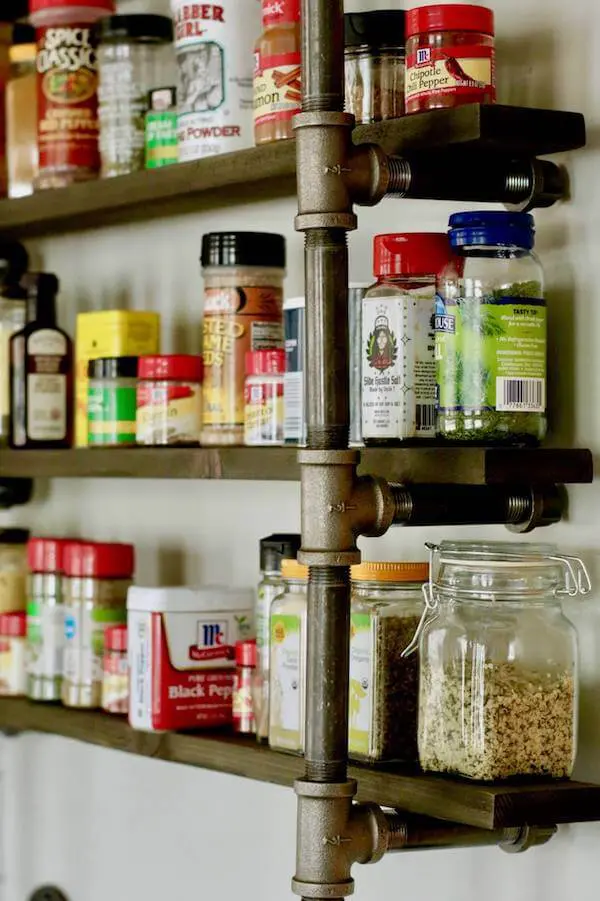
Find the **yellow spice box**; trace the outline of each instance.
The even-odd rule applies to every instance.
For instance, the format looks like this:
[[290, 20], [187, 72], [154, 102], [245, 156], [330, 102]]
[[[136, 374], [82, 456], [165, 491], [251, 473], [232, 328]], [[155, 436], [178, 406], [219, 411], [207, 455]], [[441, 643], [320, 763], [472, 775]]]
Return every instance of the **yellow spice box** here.
[[90, 360], [102, 357], [135, 356], [160, 353], [160, 314], [151, 312], [114, 310], [82, 313], [78, 314], [76, 330], [76, 402], [75, 441], [77, 446], [88, 446], [87, 409], [87, 396], [88, 386], [87, 367]]

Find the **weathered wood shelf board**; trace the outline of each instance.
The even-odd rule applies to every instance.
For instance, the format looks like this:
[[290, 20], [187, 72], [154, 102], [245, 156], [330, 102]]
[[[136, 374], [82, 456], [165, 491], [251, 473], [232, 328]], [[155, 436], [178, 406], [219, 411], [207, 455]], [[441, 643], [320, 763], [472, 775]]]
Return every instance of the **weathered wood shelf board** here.
[[[0, 477], [47, 478], [92, 477], [256, 480], [295, 481], [301, 476], [295, 448], [131, 448], [28, 451], [0, 450]], [[423, 448], [367, 449], [362, 451], [362, 471], [380, 475], [390, 481], [439, 484], [547, 484], [590, 483], [594, 477], [592, 455], [588, 450], [515, 449], [427, 447]]]
[[[488, 786], [416, 773], [400, 769], [375, 770], [364, 767], [351, 767], [350, 773], [359, 783], [359, 799], [374, 801], [385, 806], [488, 829], [533, 824], [539, 825], [600, 820], [600, 786], [567, 781], [556, 783], [535, 782], [509, 786]], [[20, 699], [1, 699], [0, 704], [0, 730], [11, 733], [32, 731], [57, 735], [104, 747], [290, 787], [303, 770], [302, 759], [274, 752], [257, 744], [253, 739], [242, 739], [223, 734], [207, 733], [203, 736], [187, 734], [151, 734], [133, 731], [123, 719], [100, 713], [68, 710], [59, 706], [34, 704]]]

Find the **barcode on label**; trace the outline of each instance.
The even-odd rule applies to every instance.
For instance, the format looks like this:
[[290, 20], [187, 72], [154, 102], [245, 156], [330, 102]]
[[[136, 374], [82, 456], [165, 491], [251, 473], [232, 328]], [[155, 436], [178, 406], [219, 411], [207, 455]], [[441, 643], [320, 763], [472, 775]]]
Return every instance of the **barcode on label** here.
[[436, 408], [435, 404], [416, 404], [415, 410], [416, 416], [416, 432], [434, 430], [436, 426]]
[[496, 409], [499, 411], [544, 412], [546, 407], [545, 379], [535, 378], [516, 379], [497, 377], [496, 382]]
[[287, 372], [284, 376], [284, 440], [303, 443], [305, 436], [305, 429], [304, 412], [305, 408], [304, 395], [304, 380], [302, 372]]

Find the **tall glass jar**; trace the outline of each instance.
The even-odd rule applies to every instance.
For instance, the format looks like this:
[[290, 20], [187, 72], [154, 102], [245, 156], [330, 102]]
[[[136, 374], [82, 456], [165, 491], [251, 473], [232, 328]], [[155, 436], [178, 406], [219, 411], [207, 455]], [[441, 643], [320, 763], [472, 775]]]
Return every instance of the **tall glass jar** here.
[[22, 330], [26, 323], [26, 302], [27, 292], [19, 283], [28, 266], [29, 258], [25, 247], [17, 242], [0, 243], [0, 445], [8, 442], [10, 430], [10, 339], [17, 332]]
[[37, 88], [36, 55], [37, 49], [34, 29], [28, 25], [16, 23], [13, 33], [13, 44], [10, 49], [10, 78], [6, 90], [6, 118], [8, 174], [8, 188], [9, 196], [14, 198], [32, 194], [37, 171], [38, 161], [37, 136]]
[[364, 563], [352, 568], [349, 710], [349, 757], [372, 761], [416, 761], [417, 754], [418, 661], [415, 656], [403, 657], [402, 653], [408, 646], [418, 626], [423, 610], [423, 584], [428, 578], [429, 568], [427, 563]]
[[105, 16], [94, 28], [94, 36], [98, 43], [99, 84], [98, 89], [100, 135], [101, 177], [111, 177], [145, 169], [145, 119], [148, 107], [149, 91], [173, 82], [175, 63], [173, 45], [173, 25], [170, 17], [150, 14]]
[[449, 441], [463, 443], [537, 445], [546, 435], [546, 388], [547, 320], [542, 267], [534, 252], [535, 230], [533, 216], [523, 213], [495, 212], [456, 213], [450, 220], [450, 244], [459, 259], [457, 265], [449, 268], [442, 278], [436, 304], [435, 328], [438, 398], [438, 435]]
[[552, 545], [493, 543], [444, 542], [436, 549], [435, 574], [428, 602], [431, 616], [420, 638], [419, 757], [423, 770], [456, 774], [475, 780], [490, 781], [529, 776], [561, 779], [571, 775], [576, 755], [578, 688], [578, 656], [576, 630], [562, 613], [561, 596], [587, 593], [590, 589], [588, 574], [580, 560], [559, 556]]
[[373, 122], [401, 117], [404, 113], [405, 59], [405, 12], [401, 10], [380, 10], [367, 12], [344, 14], [345, 45], [345, 111], [355, 116], [357, 124]]
[[7, 613], [24, 611], [26, 606], [27, 556], [27, 543], [29, 536], [28, 530], [13, 528], [0, 529], [0, 613]]

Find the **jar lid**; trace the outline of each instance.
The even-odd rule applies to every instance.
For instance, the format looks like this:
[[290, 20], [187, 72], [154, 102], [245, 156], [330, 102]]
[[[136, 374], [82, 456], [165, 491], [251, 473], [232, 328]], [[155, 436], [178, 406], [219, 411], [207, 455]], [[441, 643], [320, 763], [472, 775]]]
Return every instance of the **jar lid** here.
[[29, 540], [27, 548], [28, 569], [34, 573], [63, 573], [64, 552], [67, 545], [77, 543], [77, 540], [67, 539], [34, 537]]
[[344, 14], [344, 38], [346, 47], [368, 46], [374, 48], [386, 46], [396, 46], [403, 47], [405, 42], [405, 27], [406, 13], [402, 10], [380, 10], [367, 12], [349, 13]]
[[452, 253], [447, 234], [438, 233], [408, 233], [404, 234], [395, 234], [377, 235], [374, 239], [374, 275], [378, 278], [382, 276], [419, 276], [428, 275], [437, 276], [452, 261]]
[[285, 373], [286, 365], [286, 355], [284, 349], [272, 349], [268, 350], [248, 351], [245, 356], [245, 370], [247, 375], [276, 375]]
[[114, 0], [30, 0], [29, 5], [30, 14], [34, 14], [38, 12], [50, 9], [67, 8], [73, 7], [81, 9], [82, 6], [89, 8], [100, 10], [110, 13], [114, 12], [115, 8]]
[[278, 24], [300, 22], [301, 0], [262, 0], [262, 22], [263, 28], [268, 28]]
[[25, 637], [27, 629], [27, 617], [25, 612], [13, 612], [0, 615], [0, 635], [7, 637]]
[[128, 648], [128, 637], [127, 626], [123, 624], [121, 625], [115, 625], [107, 628], [104, 633], [104, 646], [106, 651], [126, 652]]
[[355, 582], [368, 582], [372, 581], [389, 583], [400, 582], [426, 582], [429, 578], [429, 564], [425, 562], [365, 562], [351, 567], [351, 579]]
[[132, 576], [134, 569], [134, 546], [129, 544], [92, 542], [69, 542], [64, 550], [63, 559], [64, 572], [66, 576], [79, 577], [125, 579]]
[[139, 358], [138, 379], [161, 380], [174, 380], [201, 383], [203, 378], [203, 358], [199, 355], [147, 355]]
[[527, 250], [533, 249], [535, 242], [535, 222], [533, 216], [526, 213], [495, 211], [485, 211], [481, 212], [459, 213], [451, 216], [449, 222], [450, 229], [449, 233], [450, 243], [453, 248], [458, 248], [468, 246], [514, 246]]
[[284, 580], [291, 579], [308, 580], [308, 566], [298, 563], [298, 561], [294, 559], [283, 559], [281, 565], [281, 575]]
[[154, 14], [128, 14], [108, 16], [97, 21], [92, 28], [94, 39], [100, 43], [116, 43], [126, 41], [149, 43], [154, 42], [169, 43], [173, 41], [173, 23], [170, 17]]
[[148, 109], [155, 112], [167, 111], [176, 108], [177, 102], [177, 91], [176, 87], [168, 86], [169, 87], [156, 88], [149, 91], [148, 98]]
[[255, 232], [214, 232], [203, 235], [202, 242], [201, 261], [202, 267], [217, 266], [261, 266], [267, 268], [285, 268], [286, 258], [286, 244], [284, 236], [278, 234]]
[[262, 572], [280, 572], [283, 559], [295, 559], [297, 553], [301, 546], [301, 535], [294, 533], [275, 533], [260, 540], [260, 567]]
[[256, 667], [257, 663], [257, 650], [256, 639], [248, 639], [237, 641], [235, 647], [235, 661], [238, 666], [252, 667]]
[[494, 35], [494, 14], [491, 9], [484, 7], [467, 4], [444, 4], [424, 6], [408, 10], [406, 17], [406, 38], [426, 32], [462, 31], [476, 32], [488, 35]]
[[11, 528], [6, 529], [0, 529], [0, 545], [5, 544], [26, 544], [28, 541], [30, 533], [28, 529]]
[[88, 379], [94, 379], [136, 378], [138, 370], [138, 357], [132, 356], [125, 356], [121, 357], [104, 357], [88, 361]]

